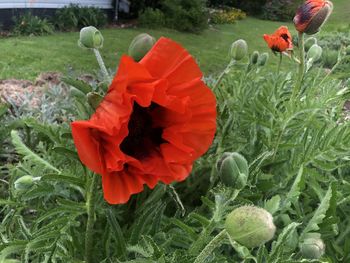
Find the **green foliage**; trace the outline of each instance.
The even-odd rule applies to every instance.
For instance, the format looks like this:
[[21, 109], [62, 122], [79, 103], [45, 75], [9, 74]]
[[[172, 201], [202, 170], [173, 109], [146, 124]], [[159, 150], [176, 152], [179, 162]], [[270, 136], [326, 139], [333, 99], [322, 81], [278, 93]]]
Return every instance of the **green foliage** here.
[[83, 7], [75, 4], [71, 4], [63, 8], [57, 10], [54, 18], [54, 22], [57, 27], [61, 30], [65, 31], [74, 30], [80, 29], [87, 26], [104, 27], [107, 23], [107, 17], [105, 13], [101, 9], [93, 7]]
[[300, 4], [303, 3], [303, 0], [291, 1], [293, 0], [268, 0], [262, 9], [262, 17], [265, 19], [276, 21], [291, 21], [295, 15], [297, 9]]
[[165, 17], [164, 13], [160, 10], [158, 9], [146, 8], [139, 16], [139, 23], [142, 27], [151, 28], [157, 28], [165, 26]]
[[43, 19], [33, 15], [29, 12], [26, 13], [26, 14], [20, 17], [14, 19], [15, 24], [13, 29], [13, 33], [17, 35], [37, 35], [35, 36], [51, 34], [54, 32], [54, 28], [52, 24], [45, 18], [43, 18]]

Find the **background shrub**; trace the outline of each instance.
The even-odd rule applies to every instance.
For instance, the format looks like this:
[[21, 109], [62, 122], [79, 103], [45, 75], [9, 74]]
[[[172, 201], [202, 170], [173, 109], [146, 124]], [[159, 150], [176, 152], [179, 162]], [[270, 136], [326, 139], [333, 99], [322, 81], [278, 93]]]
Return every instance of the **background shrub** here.
[[76, 5], [71, 4], [71, 5], [65, 7], [61, 9], [58, 9], [54, 18], [55, 24], [60, 30], [68, 31], [70, 30], [79, 29], [83, 27], [88, 26], [102, 27], [106, 25], [108, 21], [105, 13], [101, 9], [92, 7], [83, 7]]
[[130, 3], [130, 16], [135, 18], [139, 16], [139, 14], [143, 13], [146, 9], [147, 8], [151, 8], [156, 9], [154, 8], [160, 9], [161, 7], [161, 3], [164, 1], [162, 0], [131, 0]]
[[239, 9], [227, 7], [223, 9], [211, 9], [210, 12], [210, 22], [214, 24], [231, 24], [238, 20], [242, 19], [246, 17], [246, 13]]
[[139, 19], [139, 24], [142, 26], [149, 28], [154, 28], [163, 27], [165, 24], [165, 18], [164, 14], [161, 10], [157, 9], [150, 8], [146, 8], [144, 12], [140, 14]]
[[265, 3], [265, 4], [262, 9], [262, 14], [263, 18], [270, 20], [281, 21], [289, 21], [293, 18], [298, 7], [303, 1], [304, 0], [270, 0]]
[[205, 8], [205, 2], [202, 0], [165, 0], [162, 5], [162, 9], [165, 15], [166, 20], [165, 21], [167, 27], [176, 29], [180, 31], [184, 31], [197, 33], [201, 31], [207, 27], [208, 23], [208, 14]]
[[33, 15], [30, 12], [18, 18], [14, 18], [14, 22], [15, 24], [13, 30], [14, 34], [19, 35], [39, 35], [52, 34], [54, 30], [54, 27], [47, 19], [43, 18], [43, 19]]

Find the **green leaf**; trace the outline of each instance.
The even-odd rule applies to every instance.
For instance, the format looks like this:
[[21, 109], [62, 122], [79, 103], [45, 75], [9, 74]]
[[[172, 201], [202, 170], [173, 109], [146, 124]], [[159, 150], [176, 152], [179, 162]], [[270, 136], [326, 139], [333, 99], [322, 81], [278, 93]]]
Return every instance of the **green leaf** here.
[[275, 195], [275, 196], [270, 199], [271, 200], [266, 201], [265, 205], [265, 209], [273, 215], [274, 213], [278, 211], [280, 206], [281, 200], [280, 196], [279, 195]]
[[23, 155], [23, 159], [25, 160], [29, 160], [34, 163], [41, 165], [58, 173], [60, 173], [60, 171], [55, 167], [36, 154], [27, 147], [22, 141], [17, 131], [13, 130], [12, 129], [11, 134], [12, 142], [16, 149], [17, 153]]
[[335, 194], [333, 190], [335, 189], [334, 184], [335, 183], [332, 183], [321, 202], [319, 206], [315, 212], [313, 216], [308, 223], [301, 234], [302, 235], [300, 237], [302, 241], [305, 237], [305, 235], [311, 232], [320, 230], [318, 225], [321, 224], [326, 215], [327, 212], [330, 207], [331, 201], [334, 194]]

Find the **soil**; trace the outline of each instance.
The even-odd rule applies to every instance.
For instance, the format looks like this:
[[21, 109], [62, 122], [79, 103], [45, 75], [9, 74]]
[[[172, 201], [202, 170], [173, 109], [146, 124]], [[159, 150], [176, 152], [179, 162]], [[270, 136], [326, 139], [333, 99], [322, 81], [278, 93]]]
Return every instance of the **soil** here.
[[7, 103], [11, 105], [19, 107], [25, 103], [27, 103], [32, 107], [37, 108], [40, 104], [40, 99], [44, 91], [54, 85], [58, 85], [61, 81], [61, 74], [57, 72], [45, 72], [40, 74], [34, 82], [26, 80], [9, 79], [5, 80], [0, 80], [0, 103]]

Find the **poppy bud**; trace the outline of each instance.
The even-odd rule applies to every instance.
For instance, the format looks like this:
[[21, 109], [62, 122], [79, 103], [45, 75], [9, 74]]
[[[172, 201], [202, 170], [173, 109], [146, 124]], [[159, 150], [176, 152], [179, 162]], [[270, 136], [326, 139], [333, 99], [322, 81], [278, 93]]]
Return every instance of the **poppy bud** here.
[[326, 22], [333, 9], [333, 3], [327, 0], [306, 0], [304, 4], [299, 7], [293, 21], [297, 30], [301, 33], [305, 33], [311, 35], [317, 33], [320, 29], [322, 25]]
[[267, 62], [269, 58], [269, 54], [265, 52], [263, 53], [259, 56], [257, 64], [258, 66], [262, 66], [266, 65]]
[[255, 65], [256, 64], [257, 64], [259, 56], [259, 52], [258, 51], [254, 51], [252, 55], [251, 56], [251, 60], [250, 58], [251, 64]]
[[95, 92], [90, 92], [86, 95], [87, 97], [87, 99], [90, 106], [91, 106], [95, 111], [103, 99], [103, 97], [97, 93]]
[[40, 179], [40, 177], [33, 177], [29, 175], [26, 175], [19, 178], [14, 182], [14, 186], [17, 191], [22, 192], [20, 191], [25, 191], [29, 189], [34, 185], [35, 181], [41, 180]]
[[227, 186], [232, 187], [239, 190], [246, 186], [249, 173], [248, 163], [244, 157], [238, 153], [234, 152], [235, 153], [224, 153], [222, 157], [218, 162], [217, 166], [219, 173], [220, 178], [223, 184]]
[[79, 46], [85, 48], [94, 49], [98, 49], [102, 47], [103, 45], [104, 38], [103, 37], [99, 30], [92, 26], [88, 26], [90, 27], [85, 27], [81, 29], [80, 34], [80, 38], [78, 42]]
[[241, 60], [242, 59], [247, 55], [248, 51], [248, 46], [245, 40], [241, 39], [240, 39], [236, 41], [231, 45], [230, 54], [231, 58], [237, 61]]
[[317, 39], [315, 37], [312, 37], [308, 38], [305, 42], [305, 51], [307, 51], [315, 44], [317, 44]]
[[273, 222], [273, 218], [271, 214], [265, 210], [261, 208], [253, 206], [242, 206], [232, 211], [227, 217], [225, 223], [225, 228], [230, 238], [235, 241], [249, 248], [257, 247], [267, 242], [272, 239], [275, 233], [276, 228]]
[[307, 56], [308, 60], [312, 60], [314, 62], [318, 61], [321, 58], [323, 50], [322, 49], [319, 45], [315, 44], [309, 49], [309, 50], [307, 54]]
[[148, 34], [144, 33], [137, 35], [132, 41], [129, 47], [128, 54], [136, 61], [140, 61], [148, 52], [153, 46], [155, 44], [156, 40], [156, 39]]
[[320, 238], [306, 238], [301, 245], [301, 252], [303, 257], [309, 259], [317, 259], [321, 258], [325, 251], [325, 245], [322, 239]]

